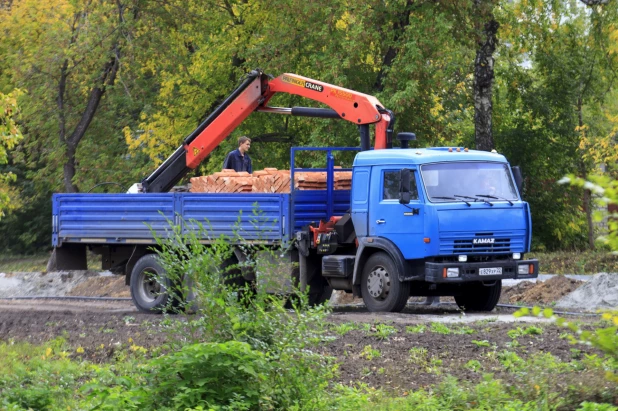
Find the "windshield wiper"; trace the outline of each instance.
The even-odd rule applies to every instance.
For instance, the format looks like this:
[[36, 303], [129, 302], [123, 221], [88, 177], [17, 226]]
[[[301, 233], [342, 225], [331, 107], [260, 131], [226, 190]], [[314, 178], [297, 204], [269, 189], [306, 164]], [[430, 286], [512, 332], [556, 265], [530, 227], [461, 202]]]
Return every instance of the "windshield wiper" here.
[[477, 194], [476, 196], [478, 197], [494, 199], [506, 201], [512, 206], [515, 204], [512, 201], [505, 198], [495, 196], [491, 195], [481, 195]]
[[463, 199], [459, 199], [454, 197], [436, 196], [438, 197], [430, 197], [433, 199], [443, 199], [450, 200], [461, 201], [465, 203], [469, 206], [471, 206], [471, 204], [467, 201]]
[[478, 201], [479, 199], [475, 197], [468, 196], [462, 195], [453, 195], [453, 197], [462, 198], [470, 199], [474, 200], [474, 202]]

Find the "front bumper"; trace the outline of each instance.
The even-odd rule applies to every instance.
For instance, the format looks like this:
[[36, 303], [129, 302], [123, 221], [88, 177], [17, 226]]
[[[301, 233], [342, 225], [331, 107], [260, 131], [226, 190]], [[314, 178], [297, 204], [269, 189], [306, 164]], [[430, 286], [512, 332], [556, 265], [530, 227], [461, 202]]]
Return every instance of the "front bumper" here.
[[[448, 263], [441, 263], [425, 262], [425, 281], [431, 283], [460, 283], [484, 281], [492, 281], [504, 279], [530, 279], [537, 278], [539, 273], [538, 260], [533, 259], [527, 260], [510, 260], [475, 263], [462, 262]], [[502, 274], [496, 275], [479, 275], [479, 269], [484, 268], [498, 268], [502, 268]], [[458, 277], [449, 277], [445, 276], [445, 269], [456, 267], [460, 270]], [[527, 274], [518, 274], [518, 265], [524, 265], [529, 268], [532, 267], [532, 270], [528, 269]]]

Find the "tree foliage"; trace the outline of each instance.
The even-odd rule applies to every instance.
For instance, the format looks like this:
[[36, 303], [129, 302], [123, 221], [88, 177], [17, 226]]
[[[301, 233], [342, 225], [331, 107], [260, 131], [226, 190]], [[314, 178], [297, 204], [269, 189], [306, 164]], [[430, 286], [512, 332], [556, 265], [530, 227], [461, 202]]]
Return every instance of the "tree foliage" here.
[[[581, 248], [592, 243], [592, 194], [583, 188], [577, 192], [554, 183], [569, 172], [585, 178], [601, 164], [609, 173], [617, 173], [618, 112], [615, 83], [618, 72], [618, 0], [600, 2], [523, 0], [384, 1], [212, 0], [150, 2], [145, 0], [15, 0], [0, 8], [0, 54], [4, 63], [0, 70], [0, 92], [8, 93], [17, 87], [27, 93], [18, 96], [24, 140], [14, 148], [3, 169], [21, 177], [8, 185], [23, 206], [4, 219], [0, 232], [25, 234], [24, 223], [44, 227], [49, 218], [36, 213], [54, 191], [87, 191], [100, 182], [116, 182], [125, 188], [147, 176], [181, 144], [184, 138], [220, 104], [247, 72], [258, 67], [271, 74], [295, 73], [377, 96], [396, 116], [396, 131], [414, 131], [418, 136], [415, 146], [477, 146], [480, 119], [474, 113], [482, 82], [486, 86], [483, 112], [492, 114], [484, 129], [485, 149], [493, 146], [522, 168], [526, 177], [525, 198], [532, 204], [535, 248]], [[220, 170], [225, 154], [235, 147], [239, 135], [251, 136], [254, 168], [289, 168], [289, 151], [292, 146], [359, 146], [358, 130], [348, 122], [255, 113], [222, 143], [197, 170], [198, 174]], [[275, 96], [272, 106], [310, 106], [315, 104], [298, 96]], [[12, 244], [34, 244], [44, 233], [29, 229], [28, 236]], [[309, 155], [299, 158], [302, 166], [323, 164], [323, 159]], [[348, 166], [351, 159], [348, 154], [337, 157], [337, 162]]]
[[[15, 121], [15, 117], [18, 112], [17, 96], [22, 93], [18, 89], [6, 95], [0, 92], [0, 165], [8, 163], [8, 151], [12, 150], [15, 146], [23, 137]], [[9, 172], [7, 173], [0, 173], [0, 219], [4, 216], [3, 210], [11, 207], [11, 198], [10, 194], [11, 190], [7, 183], [11, 181], [15, 181], [15, 175]]]
[[536, 239], [547, 248], [577, 248], [587, 243], [590, 248], [594, 243], [591, 193], [586, 188], [577, 193], [554, 183], [565, 174], [576, 173], [584, 178], [598, 165], [615, 163], [615, 127], [611, 124], [615, 106], [611, 96], [618, 63], [614, 54], [608, 53], [616, 21], [615, 2], [588, 8], [576, 2], [560, 1], [554, 2], [522, 1], [504, 4], [500, 11], [503, 41], [498, 90], [498, 113], [495, 119], [499, 131], [498, 146], [504, 148], [512, 162], [521, 162], [528, 177], [526, 195], [532, 206], [537, 234]]

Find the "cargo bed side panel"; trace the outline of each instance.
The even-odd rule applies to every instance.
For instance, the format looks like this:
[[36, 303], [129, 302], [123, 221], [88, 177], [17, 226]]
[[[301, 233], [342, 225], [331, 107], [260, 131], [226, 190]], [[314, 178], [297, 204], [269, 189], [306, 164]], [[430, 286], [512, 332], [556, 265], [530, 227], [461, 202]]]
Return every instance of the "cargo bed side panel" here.
[[53, 246], [59, 246], [64, 242], [94, 244], [98, 243], [113, 244], [154, 243], [153, 231], [159, 237], [168, 236], [171, 230], [170, 224], [181, 225], [183, 233], [198, 229], [200, 224], [204, 227], [203, 239], [215, 238], [225, 234], [233, 243], [247, 240], [271, 243], [280, 241], [289, 229], [289, 195], [252, 193], [245, 194], [183, 193], [164, 193], [162, 194], [56, 194], [53, 198]]
[[54, 195], [54, 223], [59, 245], [63, 242], [102, 243], [122, 243], [128, 240], [153, 239], [151, 228], [159, 236], [165, 236], [169, 226], [168, 221], [174, 222], [174, 194], [160, 194], [58, 194]]
[[[318, 224], [320, 220], [326, 221], [331, 217], [327, 215], [327, 190], [301, 190], [293, 192], [293, 200], [292, 209], [294, 217], [293, 230], [298, 231], [308, 224], [313, 223]], [[350, 190], [333, 190], [333, 214], [336, 216], [341, 216], [350, 210]]]
[[223, 234], [235, 242], [245, 240], [272, 242], [281, 240], [285, 232], [285, 225], [289, 218], [287, 214], [289, 195], [285, 194], [266, 194], [258, 193], [236, 194], [208, 194], [186, 194], [181, 197], [181, 205], [184, 231], [197, 229], [199, 222], [204, 229], [206, 235], [215, 238]]

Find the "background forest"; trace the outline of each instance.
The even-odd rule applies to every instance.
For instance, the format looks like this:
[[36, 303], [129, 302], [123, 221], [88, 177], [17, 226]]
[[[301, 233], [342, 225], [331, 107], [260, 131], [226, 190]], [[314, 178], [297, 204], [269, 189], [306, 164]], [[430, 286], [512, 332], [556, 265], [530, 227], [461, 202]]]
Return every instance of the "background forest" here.
[[[50, 247], [52, 192], [87, 192], [101, 182], [117, 182], [92, 189], [96, 192], [121, 192], [148, 175], [179, 146], [183, 139], [231, 92], [247, 72], [258, 67], [271, 74], [294, 73], [377, 96], [397, 117], [396, 131], [414, 131], [417, 135], [416, 146], [462, 146], [502, 152], [513, 165], [521, 165], [525, 178], [524, 198], [531, 204], [535, 228], [532, 246], [537, 250], [573, 250], [595, 247], [592, 217], [594, 194], [586, 185], [578, 187], [556, 184], [567, 173], [585, 178], [601, 171], [615, 179], [618, 172], [618, 0], [360, 0], [268, 0], [0, 0], [0, 213], [0, 250], [23, 254]], [[251, 153], [255, 170], [267, 167], [288, 168], [290, 146], [359, 146], [358, 133], [355, 126], [326, 120], [282, 117], [256, 113], [240, 126], [200, 167], [198, 174], [219, 171], [225, 154], [236, 146], [236, 136], [247, 135], [253, 139]], [[272, 106], [312, 105], [296, 96], [279, 96]]]

